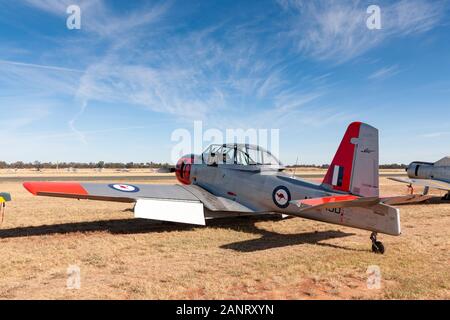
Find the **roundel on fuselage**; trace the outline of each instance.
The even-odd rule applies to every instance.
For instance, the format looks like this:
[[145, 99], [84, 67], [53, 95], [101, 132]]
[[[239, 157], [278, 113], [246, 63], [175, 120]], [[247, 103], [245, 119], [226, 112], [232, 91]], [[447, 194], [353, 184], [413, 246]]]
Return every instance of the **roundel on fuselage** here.
[[277, 207], [284, 209], [288, 207], [290, 203], [291, 199], [291, 195], [289, 190], [287, 187], [283, 186], [279, 186], [274, 189], [272, 196], [273, 201]]

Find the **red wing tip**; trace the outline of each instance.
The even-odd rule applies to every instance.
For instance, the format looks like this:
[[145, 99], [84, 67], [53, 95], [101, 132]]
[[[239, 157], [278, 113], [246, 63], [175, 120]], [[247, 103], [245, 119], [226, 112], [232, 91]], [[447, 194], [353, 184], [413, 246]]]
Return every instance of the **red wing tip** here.
[[74, 183], [64, 182], [65, 183], [57, 182], [24, 182], [23, 184], [24, 188], [34, 195], [38, 195], [40, 193], [47, 193], [64, 194], [87, 195], [88, 193], [82, 186], [80, 183], [72, 182]]
[[37, 195], [37, 191], [34, 185], [33, 186], [33, 182], [24, 182], [23, 185], [24, 188], [28, 191], [34, 195]]

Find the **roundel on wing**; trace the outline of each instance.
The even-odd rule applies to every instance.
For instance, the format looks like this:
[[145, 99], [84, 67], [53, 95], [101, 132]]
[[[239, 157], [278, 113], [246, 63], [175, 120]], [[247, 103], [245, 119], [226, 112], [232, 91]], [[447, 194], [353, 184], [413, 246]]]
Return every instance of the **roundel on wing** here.
[[139, 188], [135, 186], [126, 184], [110, 184], [109, 187], [115, 190], [121, 191], [122, 192], [126, 192], [130, 193], [139, 192]]
[[288, 207], [290, 203], [291, 199], [291, 195], [290, 192], [287, 187], [281, 186], [279, 186], [274, 189], [272, 196], [272, 198], [275, 204], [280, 208], [284, 209]]

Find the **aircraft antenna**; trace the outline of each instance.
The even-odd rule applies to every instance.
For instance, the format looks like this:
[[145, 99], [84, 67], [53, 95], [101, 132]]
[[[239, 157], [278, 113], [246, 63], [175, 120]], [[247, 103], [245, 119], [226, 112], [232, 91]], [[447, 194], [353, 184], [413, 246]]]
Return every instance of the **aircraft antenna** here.
[[295, 178], [295, 175], [298, 163], [299, 158], [297, 155], [296, 162], [294, 167], [293, 176], [291, 177]]

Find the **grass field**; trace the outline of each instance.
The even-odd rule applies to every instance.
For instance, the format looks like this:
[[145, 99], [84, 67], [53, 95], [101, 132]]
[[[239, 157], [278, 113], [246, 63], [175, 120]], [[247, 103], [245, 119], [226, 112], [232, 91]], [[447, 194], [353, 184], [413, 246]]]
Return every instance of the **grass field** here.
[[[207, 227], [197, 227], [132, 219], [131, 205], [113, 203], [53, 198], [34, 197], [26, 192], [19, 182], [0, 182], [0, 191], [12, 192], [13, 197], [0, 230], [0, 299], [217, 299], [221, 298], [276, 299], [450, 299], [450, 204], [414, 205], [401, 207], [403, 234], [399, 237], [379, 235], [387, 250], [385, 255], [375, 255], [370, 250], [369, 232], [301, 219], [251, 218], [226, 219], [210, 221]], [[77, 290], [66, 289], [67, 269], [71, 265], [78, 265], [81, 271], [81, 288]], [[379, 266], [381, 271], [381, 289], [368, 289], [366, 270], [372, 265]], [[381, 177], [381, 188], [383, 194], [405, 194], [406, 187]], [[166, 179], [160, 183], [175, 183]]]

